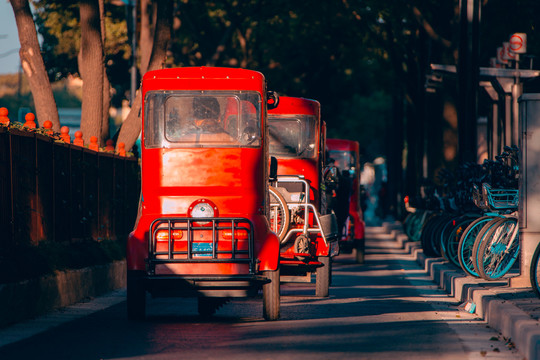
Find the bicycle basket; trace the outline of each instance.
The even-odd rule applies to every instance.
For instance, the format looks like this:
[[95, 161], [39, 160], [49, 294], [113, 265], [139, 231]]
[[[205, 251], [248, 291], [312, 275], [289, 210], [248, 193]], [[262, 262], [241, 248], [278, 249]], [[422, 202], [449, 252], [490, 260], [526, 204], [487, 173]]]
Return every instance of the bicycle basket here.
[[490, 207], [494, 209], [504, 209], [517, 208], [519, 199], [519, 190], [513, 189], [494, 189], [488, 184], [483, 184], [483, 191], [487, 197], [487, 201]]
[[486, 199], [483, 195], [482, 190], [481, 192], [477, 184], [473, 184], [473, 187], [472, 196], [474, 204], [479, 208], [484, 211], [488, 209], [489, 207], [487, 203]]

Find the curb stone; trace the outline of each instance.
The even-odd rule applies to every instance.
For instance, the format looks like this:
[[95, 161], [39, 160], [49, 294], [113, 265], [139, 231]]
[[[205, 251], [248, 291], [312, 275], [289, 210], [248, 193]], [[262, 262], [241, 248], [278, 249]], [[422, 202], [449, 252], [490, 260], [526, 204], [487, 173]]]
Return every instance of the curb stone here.
[[90, 297], [95, 297], [110, 291], [124, 287], [126, 283], [126, 271], [125, 261], [117, 261], [109, 264], [74, 270], [58, 271], [54, 274], [35, 279], [0, 285], [0, 328], [18, 322], [39, 316], [58, 308], [65, 307], [79, 302]]
[[430, 258], [425, 256], [418, 242], [410, 241], [402, 231], [398, 230], [399, 223], [383, 223], [380, 230], [375, 227], [374, 231], [377, 235], [383, 232], [390, 233], [399, 244], [401, 248], [413, 255], [418, 263], [428, 274], [433, 281], [450, 296], [458, 301], [462, 310], [474, 313], [492, 328], [497, 330], [507, 341], [507, 346], [514, 346], [529, 360], [540, 359], [540, 323], [538, 319], [538, 312], [540, 308], [540, 300], [534, 294], [530, 288], [510, 288], [508, 278], [493, 282], [489, 282], [482, 279], [473, 278], [451, 264], [443, 258]]

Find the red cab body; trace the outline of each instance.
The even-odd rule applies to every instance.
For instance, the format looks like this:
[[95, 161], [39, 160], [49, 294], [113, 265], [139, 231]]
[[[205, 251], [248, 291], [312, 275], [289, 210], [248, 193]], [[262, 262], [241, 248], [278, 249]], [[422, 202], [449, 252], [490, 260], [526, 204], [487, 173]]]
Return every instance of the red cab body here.
[[321, 296], [327, 296], [330, 267], [330, 257], [338, 253], [338, 249], [336, 233], [332, 229], [335, 219], [334, 215], [327, 210], [325, 185], [323, 179], [325, 146], [325, 124], [320, 118], [320, 105], [317, 101], [308, 99], [282, 96], [279, 101], [279, 106], [269, 112], [270, 155], [278, 159], [277, 179], [273, 186], [287, 202], [290, 213], [290, 221], [287, 233], [282, 240], [280, 262], [282, 280], [288, 275], [297, 280], [302, 276], [308, 281], [312, 272], [316, 274], [316, 293]]
[[361, 201], [359, 151], [359, 144], [357, 141], [342, 139], [327, 139], [326, 142], [328, 161], [333, 162], [339, 171], [339, 186], [336, 192], [335, 208], [340, 234], [340, 247], [344, 252], [356, 251], [357, 259], [359, 262], [363, 262], [364, 252], [364, 237], [365, 225], [361, 205]]
[[206, 315], [214, 312], [227, 298], [255, 296], [262, 287], [264, 295], [264, 316], [268, 319], [279, 318], [279, 275], [278, 271], [279, 241], [268, 225], [268, 143], [266, 137], [266, 83], [263, 75], [257, 72], [243, 69], [203, 67], [154, 70], [145, 74], [142, 81], [142, 106], [141, 195], [138, 218], [127, 245], [128, 297], [128, 316], [135, 318], [144, 316], [146, 291], [155, 296], [199, 297], [199, 313]]

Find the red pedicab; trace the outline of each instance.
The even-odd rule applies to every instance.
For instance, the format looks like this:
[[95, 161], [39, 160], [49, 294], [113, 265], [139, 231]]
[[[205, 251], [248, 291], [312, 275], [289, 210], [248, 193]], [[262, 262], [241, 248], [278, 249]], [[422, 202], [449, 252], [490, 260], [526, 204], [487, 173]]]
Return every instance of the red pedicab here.
[[198, 67], [157, 70], [145, 73], [142, 81], [143, 119], [141, 161], [141, 198], [135, 230], [129, 236], [127, 247], [127, 309], [129, 318], [137, 319], [145, 317], [147, 291], [154, 296], [198, 297], [199, 314], [210, 315], [230, 298], [258, 296], [259, 290], [263, 292], [263, 316], [269, 320], [279, 319], [279, 238], [270, 230], [266, 216], [268, 212], [268, 144], [265, 133], [267, 106], [266, 82], [263, 75], [255, 71], [229, 68]]
[[268, 118], [270, 141], [270, 155], [278, 159], [278, 175], [271, 187], [271, 222], [280, 238], [281, 244], [280, 269], [282, 282], [289, 281], [311, 282], [311, 274], [316, 273], [316, 296], [328, 296], [331, 273], [331, 257], [338, 254], [337, 231], [335, 216], [326, 206], [326, 193], [323, 179], [324, 175], [325, 133], [324, 123], [320, 119], [320, 104], [316, 101], [307, 99], [290, 97], [280, 97], [278, 107], [269, 111]]
[[361, 205], [360, 171], [359, 164], [359, 143], [355, 141], [342, 139], [326, 139], [328, 162], [334, 161], [334, 165], [339, 169], [339, 184], [336, 192], [335, 205], [335, 211], [338, 224], [340, 249], [346, 252], [354, 252], [357, 263], [364, 263], [365, 247], [364, 231], [365, 227]]

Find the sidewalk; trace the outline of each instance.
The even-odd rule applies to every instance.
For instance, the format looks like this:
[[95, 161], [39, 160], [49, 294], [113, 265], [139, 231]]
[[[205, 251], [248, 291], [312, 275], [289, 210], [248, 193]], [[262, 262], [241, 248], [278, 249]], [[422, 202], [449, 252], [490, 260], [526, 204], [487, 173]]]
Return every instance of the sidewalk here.
[[366, 227], [366, 238], [375, 238], [379, 235], [388, 237], [389, 235], [401, 244], [402, 249], [408, 250], [425, 270], [436, 284], [462, 305], [463, 310], [476, 314], [492, 328], [500, 332], [502, 336], [510, 342], [529, 360], [540, 359], [540, 300], [530, 288], [510, 288], [508, 278], [504, 278], [499, 281], [491, 282], [469, 276], [461, 269], [457, 268], [443, 258], [432, 258], [424, 256], [420, 243], [411, 241], [402, 231], [401, 224], [397, 223], [384, 223], [378, 227]]

